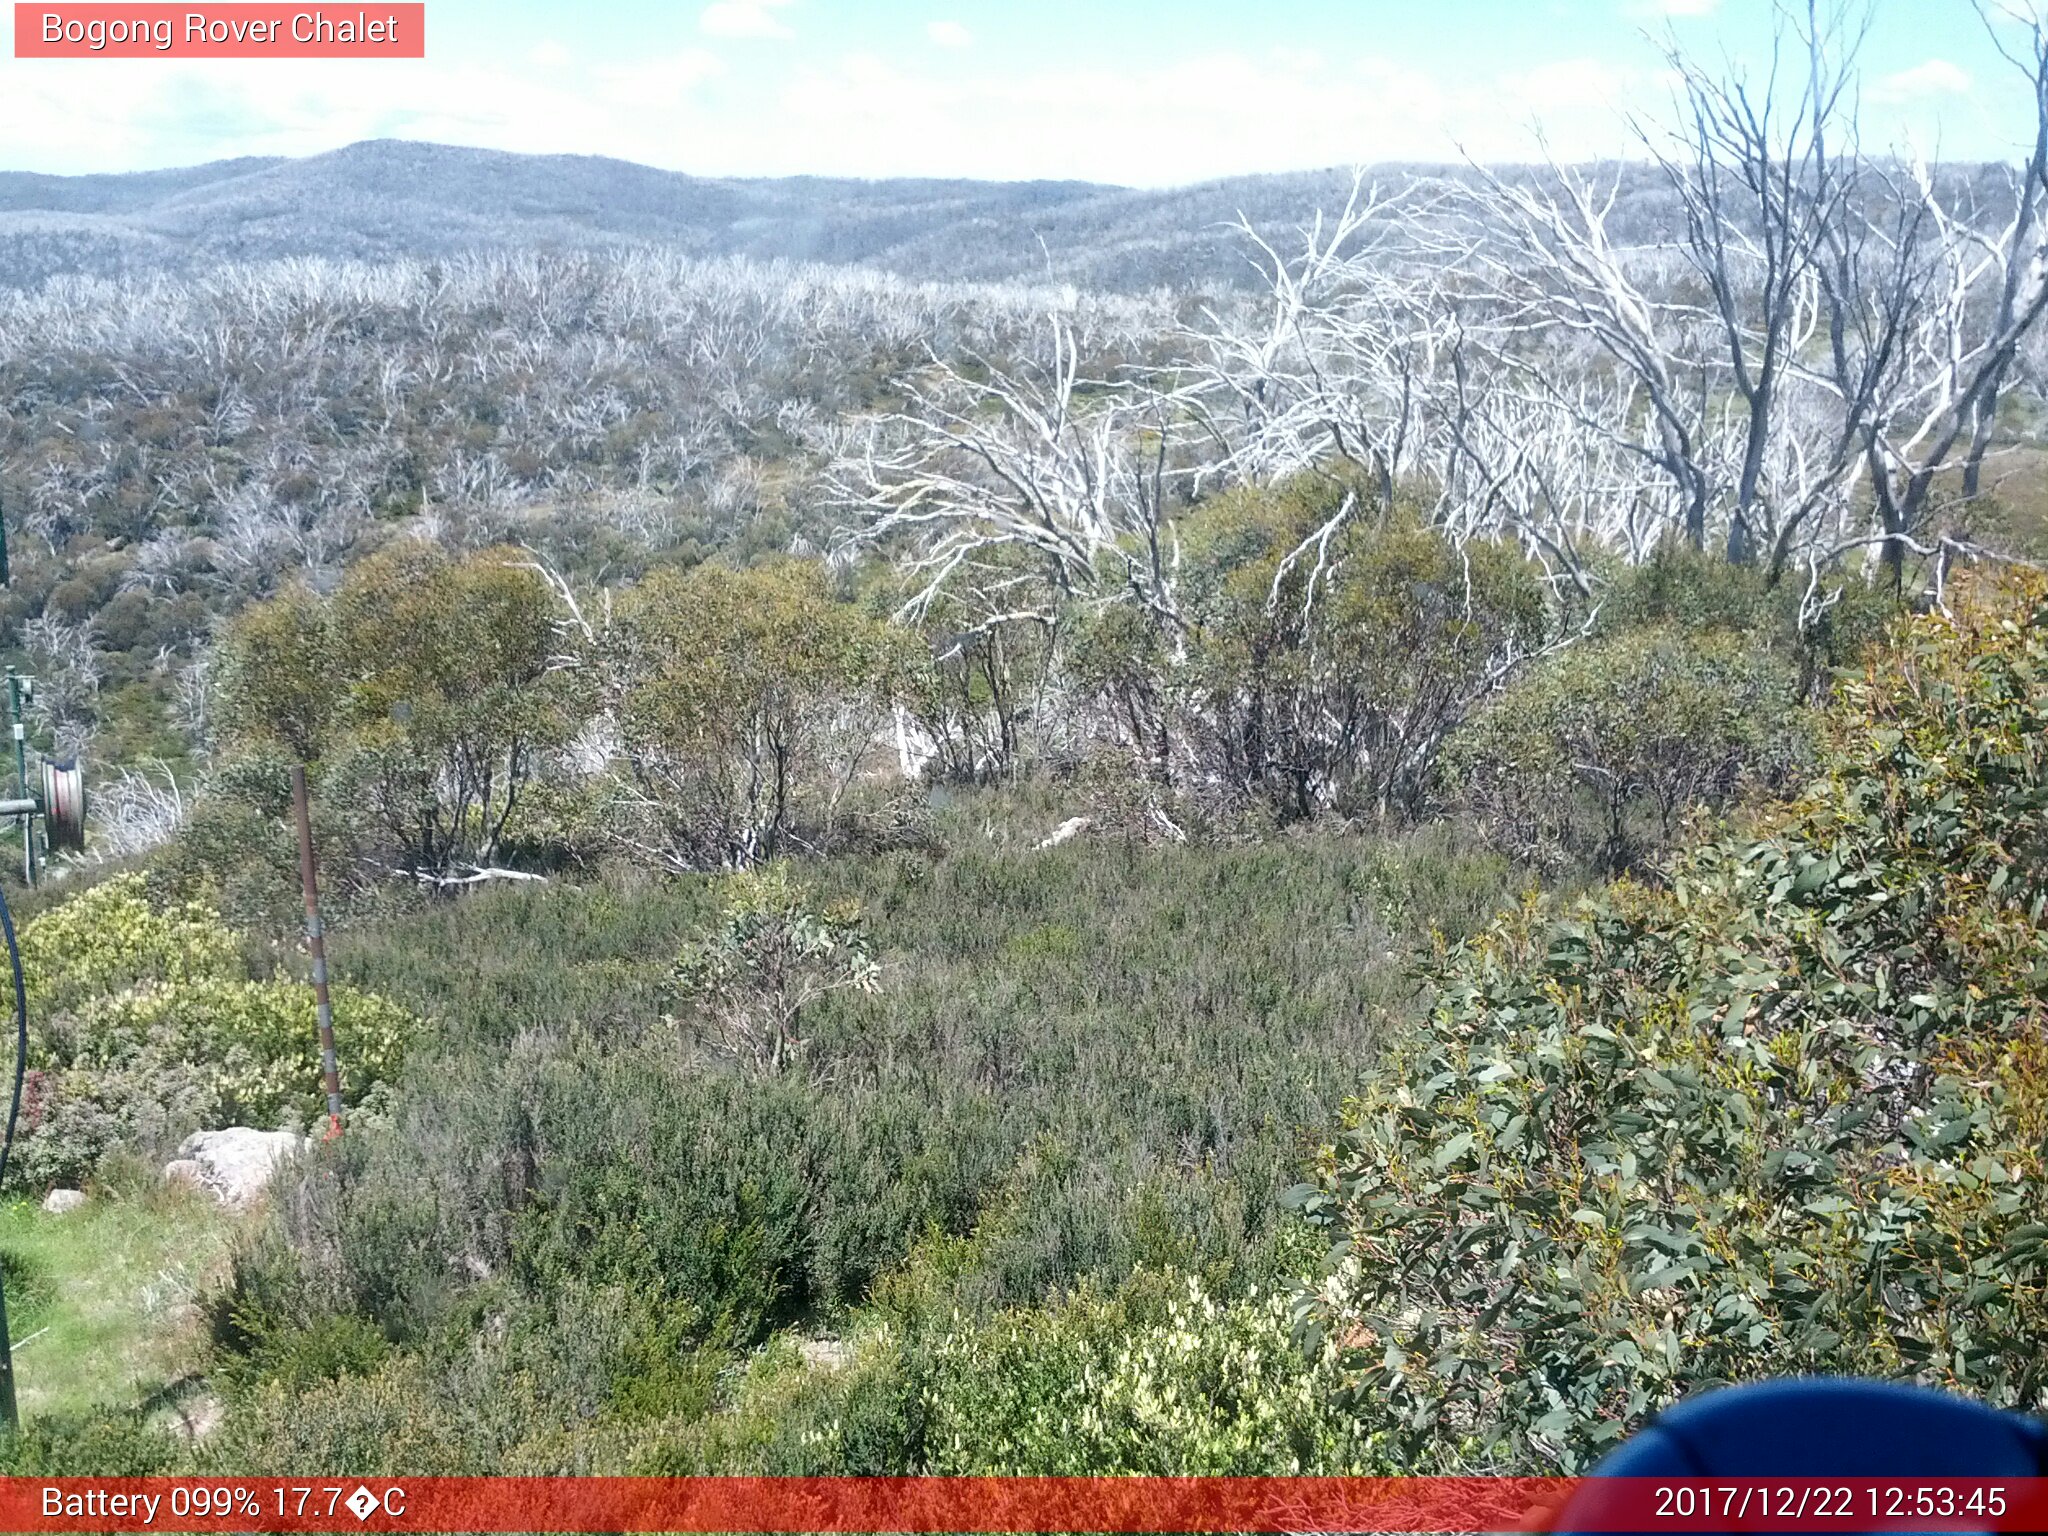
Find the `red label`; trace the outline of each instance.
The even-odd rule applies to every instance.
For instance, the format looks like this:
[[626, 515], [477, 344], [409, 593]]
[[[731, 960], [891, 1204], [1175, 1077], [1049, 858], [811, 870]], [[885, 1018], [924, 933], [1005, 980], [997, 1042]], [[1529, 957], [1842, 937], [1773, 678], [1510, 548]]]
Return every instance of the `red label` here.
[[112, 1479], [0, 1477], [0, 1532], [127, 1532], [137, 1536], [179, 1532], [347, 1533], [377, 1536], [456, 1532], [884, 1533], [1385, 1533], [1567, 1530], [1703, 1536], [1723, 1532], [2041, 1531], [2048, 1528], [2048, 1478], [1617, 1478], [1613, 1479], [1254, 1477], [501, 1478], [281, 1477]]
[[244, 3], [186, 6], [163, 4], [37, 4], [18, 0], [14, 7], [14, 54], [20, 58], [424, 58], [424, 3], [381, 3], [363, 7]]

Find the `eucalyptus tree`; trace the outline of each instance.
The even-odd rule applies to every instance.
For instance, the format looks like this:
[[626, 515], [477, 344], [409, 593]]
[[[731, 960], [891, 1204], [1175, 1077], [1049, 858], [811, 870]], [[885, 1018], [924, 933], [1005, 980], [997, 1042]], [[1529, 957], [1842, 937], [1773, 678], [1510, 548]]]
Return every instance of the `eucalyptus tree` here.
[[706, 565], [684, 572], [661, 570], [621, 594], [599, 644], [607, 675], [606, 701], [619, 731], [618, 838], [636, 853], [674, 870], [743, 868], [815, 845], [827, 835], [846, 792], [871, 771], [914, 668], [904, 633], [833, 598], [820, 568], [813, 562], [785, 561], [744, 572]]

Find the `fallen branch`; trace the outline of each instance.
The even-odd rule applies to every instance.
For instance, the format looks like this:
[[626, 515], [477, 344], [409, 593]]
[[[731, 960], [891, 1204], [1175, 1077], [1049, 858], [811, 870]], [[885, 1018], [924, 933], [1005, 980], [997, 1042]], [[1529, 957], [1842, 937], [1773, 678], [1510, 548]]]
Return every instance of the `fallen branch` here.
[[547, 877], [540, 874], [492, 866], [487, 867], [471, 866], [469, 873], [461, 875], [451, 874], [436, 875], [423, 871], [415, 871], [415, 876], [421, 883], [438, 889], [443, 888], [471, 886], [495, 880], [546, 883]]

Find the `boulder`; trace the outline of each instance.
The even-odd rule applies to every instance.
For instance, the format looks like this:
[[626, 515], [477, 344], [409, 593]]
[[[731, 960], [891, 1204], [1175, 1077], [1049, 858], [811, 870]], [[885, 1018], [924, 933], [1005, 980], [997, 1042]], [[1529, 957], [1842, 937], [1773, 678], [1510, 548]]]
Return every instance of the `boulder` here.
[[852, 1346], [848, 1342], [836, 1339], [802, 1339], [798, 1345], [800, 1356], [806, 1365], [814, 1369], [836, 1370], [842, 1368], [851, 1361], [853, 1354]]
[[1092, 826], [1092, 818], [1085, 816], [1076, 816], [1066, 820], [1035, 845], [1036, 849], [1042, 850], [1062, 845]]
[[307, 1143], [305, 1138], [283, 1131], [263, 1131], [241, 1126], [195, 1133], [180, 1146], [178, 1159], [165, 1166], [165, 1181], [193, 1183], [210, 1193], [224, 1205], [244, 1210], [255, 1203], [267, 1189], [279, 1162], [297, 1154]]
[[54, 1215], [63, 1215], [83, 1207], [87, 1202], [86, 1193], [76, 1189], [60, 1188], [51, 1190], [42, 1201], [42, 1210]]

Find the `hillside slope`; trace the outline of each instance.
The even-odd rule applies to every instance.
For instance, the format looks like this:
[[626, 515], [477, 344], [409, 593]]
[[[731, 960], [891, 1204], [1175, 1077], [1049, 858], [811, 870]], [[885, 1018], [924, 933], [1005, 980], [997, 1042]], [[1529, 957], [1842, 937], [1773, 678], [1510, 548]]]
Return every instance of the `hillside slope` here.
[[[1251, 176], [1161, 191], [1073, 182], [704, 178], [599, 157], [527, 155], [384, 139], [302, 159], [244, 158], [167, 171], [71, 177], [0, 171], [0, 286], [31, 286], [63, 273], [99, 274], [306, 255], [358, 259], [442, 255], [479, 248], [550, 249], [658, 245], [690, 254], [872, 265], [915, 277], [985, 280], [1052, 275], [1093, 289], [1123, 289], [1241, 282], [1249, 273], [1243, 244], [1227, 228], [1241, 213], [1265, 230], [1290, 231], [1318, 208], [1340, 207], [1352, 181], [1347, 169]], [[1649, 218], [1663, 207], [1645, 166], [1629, 193]], [[1377, 171], [1390, 184], [1412, 178], [1425, 168], [1387, 165]]]
[[971, 232], [1004, 271], [1026, 270], [1043, 260], [1032, 234], [1049, 211], [1120, 198], [1120, 190], [1082, 183], [703, 179], [599, 157], [522, 155], [399, 141], [375, 141], [304, 159], [237, 159], [172, 171], [77, 177], [0, 173], [0, 281], [26, 286], [58, 272], [95, 272], [306, 255], [347, 258], [442, 254], [479, 247], [554, 248], [655, 243], [698, 254], [890, 264], [899, 251], [907, 265], [941, 266], [933, 247], [941, 232]]

